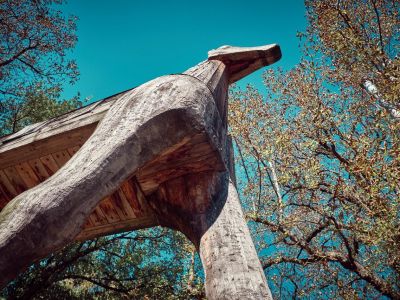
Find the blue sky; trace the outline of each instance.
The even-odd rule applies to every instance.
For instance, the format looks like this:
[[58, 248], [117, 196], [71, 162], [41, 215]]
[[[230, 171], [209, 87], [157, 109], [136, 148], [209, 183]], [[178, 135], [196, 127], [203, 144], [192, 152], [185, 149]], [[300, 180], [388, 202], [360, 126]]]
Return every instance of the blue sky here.
[[[205, 59], [208, 51], [221, 45], [254, 46], [275, 43], [281, 44], [283, 56], [277, 65], [288, 69], [298, 63], [300, 55], [296, 33], [305, 29], [304, 4], [299, 0], [273, 1], [269, 0], [259, 1], [254, 0], [236, 1], [153, 1], [115, 0], [111, 1], [99, 0], [69, 0], [67, 4], [62, 6], [63, 12], [78, 16], [78, 43], [71, 55], [76, 59], [81, 73], [80, 80], [72, 86], [65, 86], [64, 97], [71, 97], [79, 91], [83, 97], [91, 96], [94, 101], [138, 85], [162, 75], [181, 72]], [[249, 82], [261, 88], [261, 70], [239, 82], [241, 85]]]

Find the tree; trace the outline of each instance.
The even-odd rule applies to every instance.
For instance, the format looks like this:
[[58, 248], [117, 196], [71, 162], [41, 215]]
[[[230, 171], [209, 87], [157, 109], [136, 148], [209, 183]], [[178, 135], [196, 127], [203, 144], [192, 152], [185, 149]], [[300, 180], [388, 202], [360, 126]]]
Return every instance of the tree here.
[[201, 278], [196, 275], [201, 267], [199, 260], [193, 261], [191, 257], [192, 249], [184, 236], [173, 231], [159, 228], [114, 235], [72, 244], [42, 260], [32, 265], [27, 272], [22, 274], [5, 288], [0, 295], [8, 299], [172, 299], [204, 299], [204, 294]]
[[16, 132], [24, 127], [34, 123], [42, 122], [51, 118], [73, 110], [82, 106], [82, 102], [79, 98], [79, 94], [71, 99], [64, 100], [60, 100], [60, 94], [61, 90], [59, 86], [48, 88], [44, 87], [41, 83], [27, 89], [21, 101], [7, 101], [2, 104], [2, 110], [0, 110], [0, 136]]
[[[271, 287], [278, 297], [319, 297], [323, 294], [331, 298], [358, 298], [386, 296], [395, 299], [400, 298], [400, 223], [399, 219], [400, 169], [400, 123], [396, 114], [399, 110], [400, 79], [399, 42], [399, 3], [395, 1], [306, 1], [307, 15], [309, 23], [306, 33], [300, 34], [304, 56], [298, 65], [290, 70], [270, 70], [263, 75], [267, 92], [265, 96], [252, 87], [231, 91], [230, 120], [231, 131], [237, 146], [241, 184], [248, 218], [251, 222]], [[374, 86], [375, 92], [371, 93], [370, 84]]]
[[[58, 105], [53, 101], [61, 91], [61, 84], [67, 80], [72, 83], [77, 79], [78, 73], [77, 67], [74, 61], [68, 58], [68, 51], [74, 47], [77, 39], [75, 33], [76, 27], [75, 22], [76, 18], [72, 16], [65, 18], [60, 11], [56, 10], [57, 5], [62, 4], [63, 0], [22, 0], [6, 0], [0, 2], [0, 111], [2, 115], [2, 128], [9, 126], [3, 118], [6, 113], [8, 119], [13, 119], [14, 124], [18, 118], [26, 118], [26, 107], [30, 106], [26, 101], [37, 101], [32, 98], [34, 93], [36, 98], [41, 92], [51, 96], [45, 101], [50, 101], [54, 109]], [[62, 106], [67, 110], [72, 107], [65, 107], [66, 102], [56, 109], [62, 113]], [[9, 129], [14, 131], [19, 129], [12, 125]], [[10, 110], [15, 112], [14, 116], [10, 115]], [[27, 123], [20, 122], [21, 127]]]

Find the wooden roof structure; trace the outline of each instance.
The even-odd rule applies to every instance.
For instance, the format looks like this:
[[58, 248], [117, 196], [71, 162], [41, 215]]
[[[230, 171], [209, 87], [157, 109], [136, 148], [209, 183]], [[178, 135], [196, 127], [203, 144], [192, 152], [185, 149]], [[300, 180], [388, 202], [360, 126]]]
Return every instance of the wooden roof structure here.
[[83, 240], [102, 235], [159, 225], [183, 232], [198, 249], [204, 267], [206, 292], [208, 299], [272, 299], [265, 277], [249, 232], [234, 183], [231, 148], [227, 134], [227, 111], [228, 85], [262, 67], [273, 63], [281, 58], [280, 46], [274, 44], [259, 47], [242, 47], [223, 46], [208, 53], [208, 59], [180, 74], [162, 76], [137, 87], [45, 122], [31, 125], [12, 135], [0, 138], [0, 277], [0, 288], [35, 261], [75, 240]]
[[[54, 174], [68, 162], [92, 134], [100, 121], [114, 102], [131, 90], [128, 90], [106, 98], [74, 111], [46, 121], [30, 125], [13, 134], [0, 138], [0, 210], [17, 195], [41, 183]], [[154, 160], [148, 163], [136, 174], [124, 182], [117, 191], [102, 200], [88, 218], [82, 232], [77, 236], [77, 240], [85, 240], [98, 236], [159, 225], [155, 216], [145, 200], [145, 196], [155, 191], [166, 175], [170, 176], [171, 171], [177, 177], [195, 169], [199, 172], [214, 169], [218, 165], [222, 171], [224, 167], [219, 157], [211, 148], [205, 135], [199, 134], [162, 154]]]

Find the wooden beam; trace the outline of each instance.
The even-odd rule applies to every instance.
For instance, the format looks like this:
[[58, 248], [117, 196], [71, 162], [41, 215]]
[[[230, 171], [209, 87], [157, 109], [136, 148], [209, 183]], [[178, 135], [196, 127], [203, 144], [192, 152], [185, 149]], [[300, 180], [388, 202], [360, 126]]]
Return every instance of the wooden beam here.
[[54, 132], [47, 132], [43, 135], [39, 134], [35, 137], [31, 137], [11, 144], [4, 144], [0, 149], [0, 169], [4, 169], [11, 166], [15, 165], [23, 160], [25, 161], [37, 159], [37, 158], [70, 148], [71, 147], [78, 146], [84, 143], [91, 135], [94, 131], [98, 123], [88, 124], [80, 128], [78, 123], [75, 124], [72, 124], [77, 128], [68, 128], [67, 131], [58, 132], [58, 130]]
[[104, 236], [104, 233], [107, 232], [107, 234], [115, 234], [117, 233], [147, 228], [159, 225], [157, 219], [153, 216], [146, 217], [133, 219], [121, 221], [113, 224], [107, 224], [94, 227], [86, 229], [80, 232], [76, 239], [83, 241], [88, 239], [92, 239], [100, 236]]
[[60, 116], [47, 121], [34, 124], [28, 126], [16, 133], [0, 138], [0, 170], [13, 165], [21, 161], [21, 157], [28, 161], [45, 155], [82, 145], [90, 136], [94, 131], [98, 123], [105, 115], [115, 101], [120, 97], [129, 91], [125, 91], [99, 101], [85, 107]]
[[99, 124], [93, 134], [75, 155], [73, 159], [69, 160], [62, 168], [44, 182], [14, 198], [0, 213], [0, 287], [33, 261], [40, 258], [72, 241], [84, 228], [87, 218], [100, 201], [118, 188], [127, 178], [140, 171], [140, 168], [163, 152], [185, 139], [202, 133], [207, 135], [213, 150], [221, 149], [221, 140], [225, 135], [217, 107], [210, 89], [199, 80], [190, 76], [180, 75], [170, 75], [156, 79], [120, 96]]
[[233, 83], [253, 72], [265, 66], [271, 65], [280, 59], [282, 55], [279, 45], [275, 44], [256, 47], [238, 47], [226, 45], [210, 51], [208, 53], [208, 60], [217, 60], [222, 62], [228, 66], [229, 74], [229, 83]]

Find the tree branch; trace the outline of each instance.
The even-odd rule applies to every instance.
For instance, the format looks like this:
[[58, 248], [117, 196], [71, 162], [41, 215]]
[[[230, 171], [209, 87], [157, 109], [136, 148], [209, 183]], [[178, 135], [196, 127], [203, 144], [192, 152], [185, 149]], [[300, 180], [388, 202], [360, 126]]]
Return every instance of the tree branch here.
[[125, 289], [114, 287], [110, 285], [108, 285], [100, 281], [95, 280], [89, 277], [88, 277], [81, 275], [70, 274], [70, 275], [65, 276], [58, 281], [62, 281], [67, 279], [82, 280], [90, 282], [96, 285], [106, 289], [115, 291], [121, 293], [125, 294], [125, 295], [129, 296], [129, 291], [132, 289]]
[[15, 60], [16, 60], [20, 57], [25, 53], [30, 50], [37, 48], [38, 44], [34, 44], [36, 45], [30, 45], [14, 55], [10, 58], [4, 61], [0, 61], [0, 67], [3, 67], [11, 63]]

